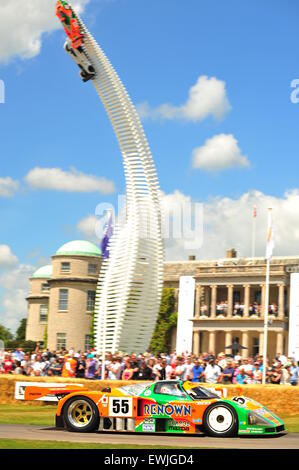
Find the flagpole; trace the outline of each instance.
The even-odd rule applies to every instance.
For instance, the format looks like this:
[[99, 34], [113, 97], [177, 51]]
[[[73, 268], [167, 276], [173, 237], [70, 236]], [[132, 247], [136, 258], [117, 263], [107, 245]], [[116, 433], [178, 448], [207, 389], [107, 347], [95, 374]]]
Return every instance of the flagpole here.
[[266, 382], [266, 370], [267, 352], [267, 348], [268, 326], [268, 318], [269, 296], [269, 289], [270, 267], [270, 259], [267, 260], [266, 277], [266, 289], [265, 296], [264, 317], [264, 340], [263, 361], [263, 378], [262, 383], [265, 384]]
[[253, 216], [252, 233], [252, 258], [256, 257], [255, 256], [256, 237], [256, 204], [253, 209]]
[[[267, 350], [268, 328], [268, 321], [269, 299], [269, 292], [270, 270], [270, 264], [271, 256], [267, 248], [267, 252], [266, 254], [267, 258], [266, 275], [266, 288], [265, 292], [264, 315], [264, 334], [263, 357], [263, 367], [262, 384], [266, 383], [267, 356]], [[268, 229], [267, 231], [268, 235], [271, 228], [271, 213], [272, 209], [268, 207]], [[267, 239], [267, 244], [269, 243], [269, 239]], [[267, 247], [268, 249], [268, 244]]]

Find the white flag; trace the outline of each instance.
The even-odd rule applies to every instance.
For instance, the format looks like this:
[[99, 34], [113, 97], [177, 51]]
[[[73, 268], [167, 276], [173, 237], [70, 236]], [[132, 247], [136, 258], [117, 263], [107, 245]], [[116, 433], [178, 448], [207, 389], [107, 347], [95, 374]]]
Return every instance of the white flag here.
[[274, 245], [274, 231], [272, 221], [272, 212], [273, 211], [269, 210], [268, 219], [267, 242], [266, 249], [266, 259], [269, 260], [272, 258], [273, 251]]

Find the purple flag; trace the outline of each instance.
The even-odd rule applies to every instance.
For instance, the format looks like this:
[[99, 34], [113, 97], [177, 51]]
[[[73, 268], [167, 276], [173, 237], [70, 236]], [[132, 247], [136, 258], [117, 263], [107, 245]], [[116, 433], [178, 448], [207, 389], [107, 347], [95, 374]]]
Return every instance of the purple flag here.
[[101, 243], [101, 247], [102, 255], [104, 259], [109, 258], [109, 252], [108, 247], [109, 241], [113, 234], [113, 220], [112, 213], [111, 213], [107, 224], [105, 229], [103, 238]]

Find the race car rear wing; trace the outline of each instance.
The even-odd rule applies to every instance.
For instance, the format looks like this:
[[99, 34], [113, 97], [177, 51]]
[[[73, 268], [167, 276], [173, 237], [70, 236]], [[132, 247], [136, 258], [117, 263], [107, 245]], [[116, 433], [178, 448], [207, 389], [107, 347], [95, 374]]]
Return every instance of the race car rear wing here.
[[63, 386], [51, 387], [27, 386], [25, 388], [24, 399], [28, 401], [37, 400], [43, 397], [48, 396], [57, 396], [58, 400], [66, 395], [76, 392], [81, 391], [88, 391], [88, 388], [77, 385], [61, 385]]

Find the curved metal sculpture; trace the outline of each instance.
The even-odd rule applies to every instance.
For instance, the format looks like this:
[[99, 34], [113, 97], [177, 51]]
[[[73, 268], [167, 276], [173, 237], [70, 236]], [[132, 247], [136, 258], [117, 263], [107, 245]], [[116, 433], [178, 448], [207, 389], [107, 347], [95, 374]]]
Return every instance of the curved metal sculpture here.
[[[79, 17], [75, 14], [79, 27], [76, 31], [76, 45], [91, 65], [88, 71], [81, 70], [80, 74], [84, 81], [91, 79], [110, 119], [122, 152], [126, 182], [126, 221], [123, 227], [115, 227], [114, 232], [109, 244], [109, 258], [103, 261], [97, 288], [95, 308], [95, 327], [96, 349], [98, 354], [104, 354], [108, 351], [144, 352], [148, 347], [153, 333], [160, 305], [163, 280], [163, 247], [161, 229], [161, 217], [159, 195], [159, 185], [155, 167], [147, 140], [137, 113], [124, 86], [107, 58]], [[76, 63], [82, 68], [75, 58]]]

